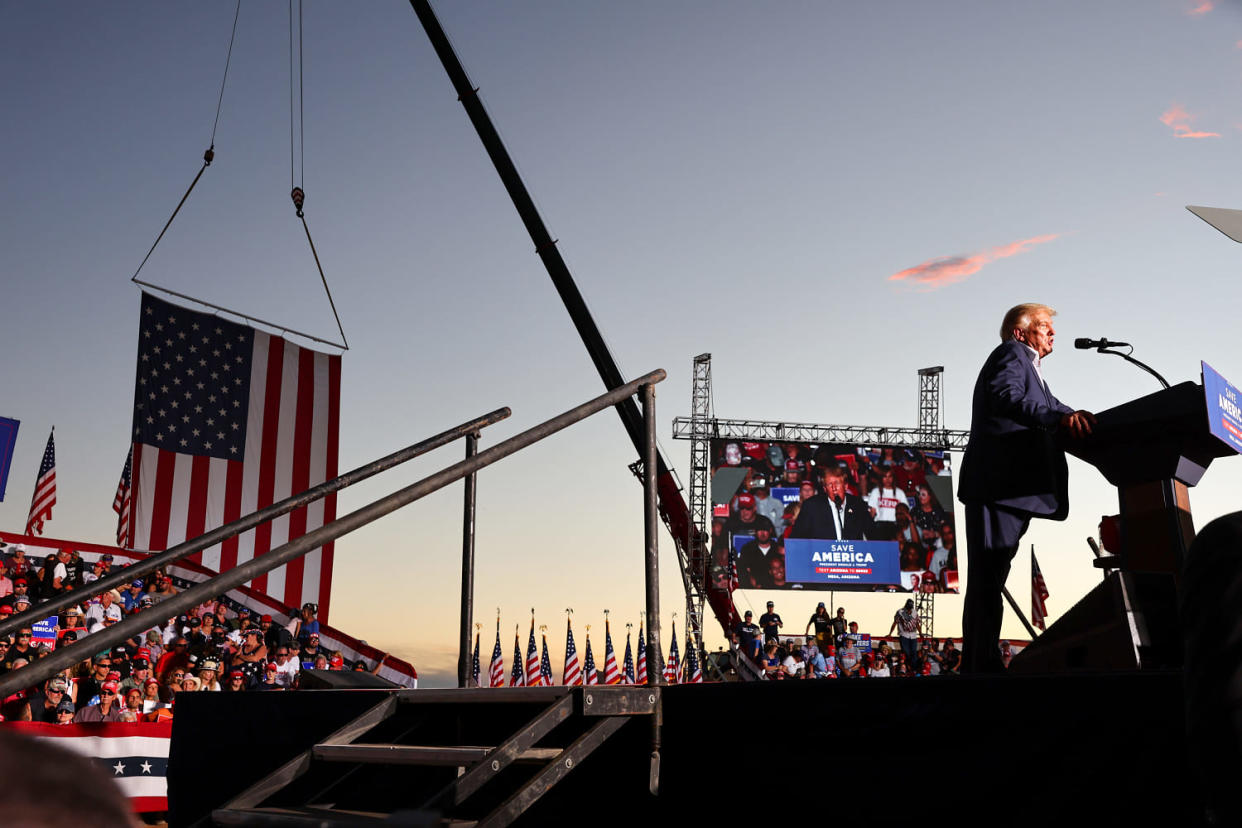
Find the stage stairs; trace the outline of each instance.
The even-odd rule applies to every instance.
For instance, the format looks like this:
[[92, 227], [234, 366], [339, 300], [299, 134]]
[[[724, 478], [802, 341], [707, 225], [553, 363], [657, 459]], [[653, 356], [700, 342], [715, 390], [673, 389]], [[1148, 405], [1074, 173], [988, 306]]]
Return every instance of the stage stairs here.
[[[508, 826], [632, 719], [639, 717], [652, 733], [660, 715], [660, 687], [592, 686], [486, 689], [394, 690], [371, 708], [240, 793], [198, 825], [243, 826], [345, 826], [381, 824], [419, 826]], [[629, 751], [634, 763], [649, 762], [650, 753]], [[658, 761], [650, 761], [650, 785], [658, 784]]]

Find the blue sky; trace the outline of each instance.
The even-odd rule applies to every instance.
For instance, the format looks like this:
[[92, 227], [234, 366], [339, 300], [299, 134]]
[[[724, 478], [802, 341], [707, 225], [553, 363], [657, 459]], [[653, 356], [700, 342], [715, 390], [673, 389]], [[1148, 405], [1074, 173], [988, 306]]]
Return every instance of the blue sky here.
[[[1154, 390], [1152, 379], [1118, 361], [1067, 348], [1074, 336], [1122, 338], [1172, 381], [1196, 378], [1200, 358], [1239, 382], [1242, 358], [1233, 341], [1242, 250], [1182, 209], [1185, 204], [1242, 207], [1235, 171], [1242, 126], [1242, 8], [1229, 2], [686, 3], [438, 3], [439, 14], [624, 371], [669, 370], [658, 394], [664, 447], [685, 481], [689, 446], [669, 439], [671, 417], [689, 413], [691, 357], [712, 352], [718, 415], [826, 423], [914, 425], [918, 367], [945, 365], [946, 425], [967, 428], [970, 387], [1006, 307], [1031, 299], [1057, 306], [1060, 345], [1045, 370], [1059, 398], [1097, 410]], [[486, 433], [484, 446], [597, 394], [601, 384], [409, 5], [305, 3], [305, 209], [352, 348], [344, 362], [341, 464], [347, 469], [481, 412], [510, 404], [515, 417]], [[23, 423], [0, 526], [20, 531], [47, 430], [57, 425], [59, 499], [48, 534], [105, 543], [130, 418], [138, 293], [127, 281], [198, 168], [211, 134], [233, 4], [6, 4], [0, 8], [0, 92], [7, 116], [0, 137], [6, 164], [0, 210], [1, 318], [7, 350], [1, 413]], [[243, 4], [213, 163], [142, 274], [151, 281], [331, 339], [336, 328], [290, 202], [288, 44], [285, 4]], [[575, 625], [637, 622], [642, 603], [640, 492], [626, 468], [634, 454], [615, 417], [607, 413], [490, 470], [480, 479], [478, 608], [486, 630], [502, 605], [505, 635], [535, 607], [559, 648], [564, 607], [575, 607]], [[339, 543], [333, 620], [353, 634], [410, 657], [427, 677], [453, 669], [461, 489], [454, 487]], [[1071, 520], [1033, 528], [1055, 618], [1095, 582], [1084, 539], [1116, 498], [1094, 470], [1071, 461]], [[1191, 494], [1198, 524], [1236, 507], [1240, 464], [1224, 459]], [[350, 510], [457, 458], [457, 447], [363, 485], [341, 499]], [[887, 597], [837, 596], [868, 628], [882, 633], [898, 602]], [[664, 622], [682, 601], [670, 542], [664, 539]], [[937, 633], [957, 633], [960, 603], [949, 597], [937, 603]], [[814, 601], [778, 596], [778, 606], [797, 627]], [[1020, 559], [1010, 585], [1025, 595], [1026, 562]]]

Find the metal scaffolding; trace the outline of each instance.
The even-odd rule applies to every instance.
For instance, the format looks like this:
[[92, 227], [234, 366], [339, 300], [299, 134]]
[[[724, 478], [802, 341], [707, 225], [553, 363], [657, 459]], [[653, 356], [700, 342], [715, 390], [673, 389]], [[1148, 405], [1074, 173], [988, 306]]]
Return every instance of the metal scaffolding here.
[[690, 630], [694, 634], [699, 651], [703, 653], [702, 627], [708, 552], [707, 539], [711, 537], [707, 529], [710, 519], [708, 493], [710, 470], [710, 442], [712, 434], [713, 406], [711, 368], [711, 353], [704, 353], [694, 357], [691, 409], [691, 466], [689, 493], [690, 530], [688, 534], [690, 588], [687, 592], [687, 612]]

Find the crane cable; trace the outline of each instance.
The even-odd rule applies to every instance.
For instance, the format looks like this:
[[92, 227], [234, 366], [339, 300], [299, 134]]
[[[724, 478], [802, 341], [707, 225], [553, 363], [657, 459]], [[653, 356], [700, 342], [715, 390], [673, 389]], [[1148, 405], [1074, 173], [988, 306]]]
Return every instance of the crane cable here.
[[241, 0], [237, 0], [229, 45], [226, 57], [226, 61], [208, 148], [203, 154], [203, 164], [143, 259], [131, 278], [131, 282], [138, 282], [138, 276], [205, 171], [214, 159], [214, 141], [222, 108], [222, 103], [235, 40], [240, 10]]
[[[290, 67], [290, 141], [291, 199], [295, 207], [297, 217], [301, 222], [340, 334], [344, 351], [350, 349], [321, 263], [304, 214], [305, 192], [303, 187], [304, 179], [304, 104], [303, 81], [303, 18], [302, 0], [298, 0], [297, 21], [297, 47], [296, 64], [294, 60], [294, 21], [293, 0], [289, 0], [289, 26], [290, 32], [289, 45]], [[295, 117], [294, 108], [295, 92], [297, 103], [297, 112]], [[298, 138], [295, 144], [295, 121]]]

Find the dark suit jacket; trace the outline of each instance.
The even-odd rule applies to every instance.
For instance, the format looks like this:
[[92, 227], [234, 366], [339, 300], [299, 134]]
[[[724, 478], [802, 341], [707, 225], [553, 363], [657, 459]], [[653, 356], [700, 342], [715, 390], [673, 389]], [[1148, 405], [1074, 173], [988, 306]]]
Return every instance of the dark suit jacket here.
[[1062, 416], [1073, 411], [1054, 397], [1036, 372], [1028, 348], [1022, 343], [1012, 339], [999, 345], [987, 358], [974, 387], [970, 436], [959, 472], [959, 498], [966, 503], [992, 503], [1015, 511], [1060, 520], [1068, 514], [1067, 469], [1064, 453], [1055, 445], [1054, 436]]
[[[803, 503], [790, 535], [791, 538], [837, 539], [836, 528], [831, 508], [826, 495], [821, 493], [810, 497]], [[844, 501], [845, 518], [842, 525], [844, 540], [865, 540], [872, 534], [873, 520], [866, 504], [859, 496], [846, 494]]]

